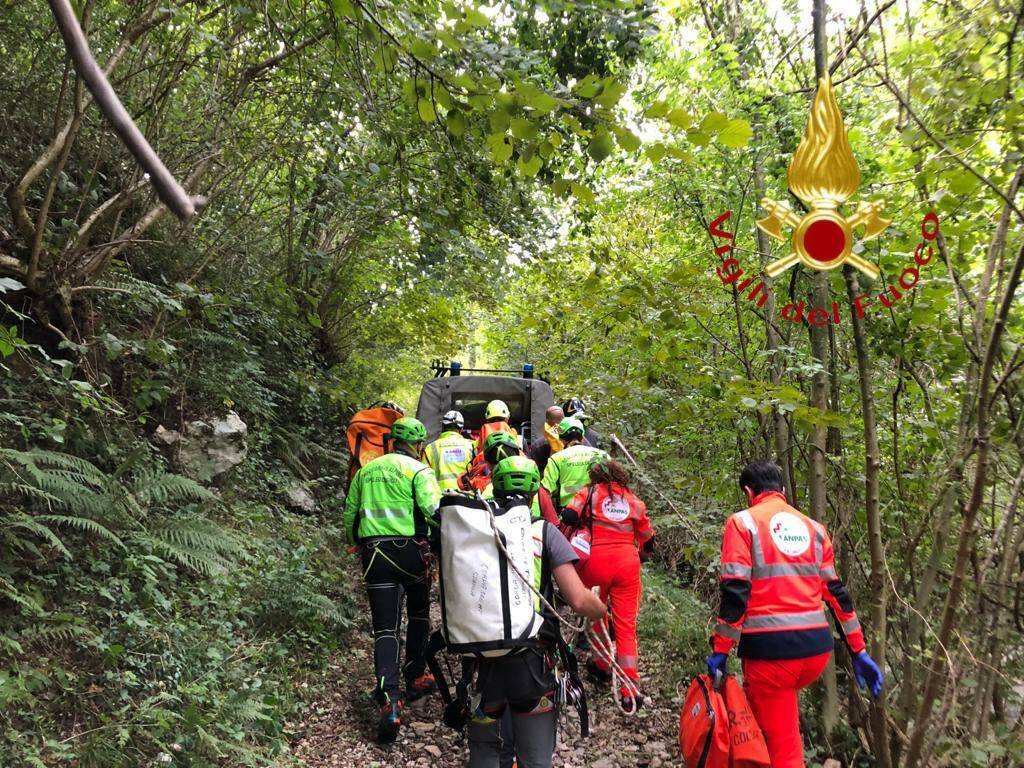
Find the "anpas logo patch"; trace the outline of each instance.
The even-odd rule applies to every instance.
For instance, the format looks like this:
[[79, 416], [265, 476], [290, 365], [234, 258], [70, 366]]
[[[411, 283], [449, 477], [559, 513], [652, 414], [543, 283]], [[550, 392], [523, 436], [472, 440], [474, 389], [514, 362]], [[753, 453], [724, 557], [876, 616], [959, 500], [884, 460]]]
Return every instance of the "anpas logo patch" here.
[[810, 532], [806, 524], [797, 516], [788, 512], [779, 512], [771, 518], [769, 525], [771, 537], [778, 550], [788, 557], [795, 557], [801, 555], [807, 551], [810, 546], [811, 540]]
[[602, 513], [605, 518], [613, 522], [621, 522], [627, 519], [630, 514], [630, 508], [628, 502], [624, 499], [620, 497], [610, 497], [604, 500], [602, 507]]

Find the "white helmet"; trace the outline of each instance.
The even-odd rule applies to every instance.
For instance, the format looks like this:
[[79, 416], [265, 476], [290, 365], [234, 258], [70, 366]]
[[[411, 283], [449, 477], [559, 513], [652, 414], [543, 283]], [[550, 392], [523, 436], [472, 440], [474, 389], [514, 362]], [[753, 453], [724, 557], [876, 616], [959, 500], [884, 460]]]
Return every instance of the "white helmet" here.
[[442, 427], [449, 426], [453, 426], [460, 430], [464, 429], [464, 417], [458, 410], [450, 410], [444, 414], [441, 421]]

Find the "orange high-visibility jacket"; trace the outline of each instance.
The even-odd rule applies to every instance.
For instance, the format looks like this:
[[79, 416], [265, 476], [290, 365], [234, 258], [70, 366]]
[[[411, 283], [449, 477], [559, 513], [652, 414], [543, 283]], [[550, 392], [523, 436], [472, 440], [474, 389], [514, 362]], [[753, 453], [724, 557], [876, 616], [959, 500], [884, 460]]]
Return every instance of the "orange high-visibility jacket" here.
[[865, 648], [863, 633], [847, 589], [836, 573], [832, 542], [824, 527], [789, 505], [781, 493], [769, 492], [757, 496], [751, 508], [732, 515], [726, 525], [722, 544], [720, 584], [721, 604], [712, 643], [715, 652], [728, 653], [738, 641], [740, 657], [759, 659], [789, 659], [813, 656], [830, 651], [833, 646], [832, 635], [824, 610], [823, 601], [829, 605], [852, 653], [856, 654]]
[[500, 420], [484, 423], [480, 428], [477, 440], [477, 451], [478, 455], [482, 455], [485, 441], [488, 436], [496, 432], [501, 431], [508, 432], [518, 440], [518, 433], [507, 421]]
[[592, 546], [614, 544], [642, 545], [654, 535], [644, 503], [628, 489], [617, 483], [611, 483], [611, 493], [604, 483], [580, 489], [568, 506], [578, 514], [585, 527], [592, 525]]

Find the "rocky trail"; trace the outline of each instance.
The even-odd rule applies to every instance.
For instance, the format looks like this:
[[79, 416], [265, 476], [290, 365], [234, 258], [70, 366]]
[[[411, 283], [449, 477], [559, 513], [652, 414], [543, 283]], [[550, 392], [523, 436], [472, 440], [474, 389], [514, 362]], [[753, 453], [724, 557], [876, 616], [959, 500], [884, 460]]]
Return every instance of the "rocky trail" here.
[[[428, 766], [461, 766], [467, 763], [468, 749], [463, 737], [440, 723], [442, 705], [437, 694], [408, 706], [406, 725], [396, 743], [384, 747], [375, 743], [376, 711], [369, 692], [372, 681], [372, 651], [367, 613], [359, 628], [352, 633], [350, 647], [335, 654], [329, 663], [328, 676], [321, 694], [310, 702], [304, 719], [292, 726], [296, 736], [293, 746], [295, 756], [308, 768], [375, 767], [424, 768]], [[676, 739], [681, 690], [680, 680], [658, 660], [670, 656], [657, 647], [641, 646], [643, 684], [648, 703], [636, 716], [627, 716], [618, 711], [607, 685], [597, 688], [591, 680], [586, 681], [591, 717], [591, 736], [582, 739], [575, 709], [561, 714], [555, 768], [655, 768], [678, 764]], [[439, 624], [434, 601], [434, 625]], [[582, 667], [586, 657], [583, 651], [580, 659]]]

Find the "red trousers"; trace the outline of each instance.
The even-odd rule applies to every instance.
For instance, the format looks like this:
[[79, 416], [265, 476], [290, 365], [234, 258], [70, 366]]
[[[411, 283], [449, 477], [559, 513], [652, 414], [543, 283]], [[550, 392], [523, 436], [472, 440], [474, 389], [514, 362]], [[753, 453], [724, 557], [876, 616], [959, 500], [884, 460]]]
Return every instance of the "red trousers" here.
[[816, 656], [786, 660], [744, 659], [742, 663], [745, 691], [753, 713], [766, 739], [772, 768], [804, 768], [802, 741], [799, 724], [798, 692], [815, 681], [825, 668], [832, 653], [826, 653]]
[[[636, 627], [641, 595], [640, 561], [636, 546], [632, 544], [618, 544], [610, 545], [598, 544], [592, 548], [590, 557], [579, 573], [581, 579], [588, 588], [596, 586], [600, 588], [600, 597], [607, 605], [610, 601], [616, 648], [616, 662], [630, 678], [638, 679], [638, 651]], [[598, 659], [594, 662], [603, 669], [609, 666], [604, 660]], [[599, 629], [607, 620], [594, 624], [595, 631]]]

